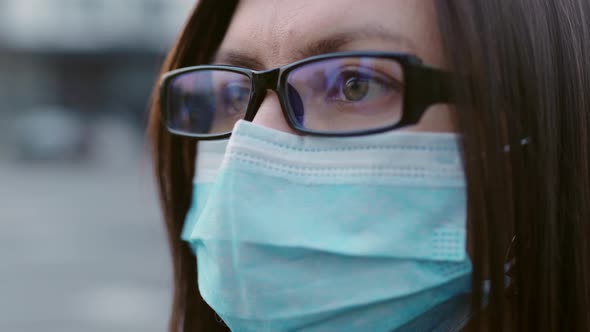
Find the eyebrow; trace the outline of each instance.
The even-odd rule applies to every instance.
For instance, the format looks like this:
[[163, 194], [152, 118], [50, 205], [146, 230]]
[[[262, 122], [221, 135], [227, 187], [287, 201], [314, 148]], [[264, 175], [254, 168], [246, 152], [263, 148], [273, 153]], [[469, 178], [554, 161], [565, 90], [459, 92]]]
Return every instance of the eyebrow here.
[[[392, 32], [379, 25], [368, 25], [358, 29], [352, 29], [347, 31], [343, 31], [321, 38], [310, 43], [303, 48], [297, 49], [293, 52], [293, 56], [298, 60], [317, 55], [335, 52], [342, 51], [345, 46], [355, 41], [370, 40], [379, 40], [394, 43], [405, 49], [415, 52], [417, 48], [414, 42], [409, 38], [401, 34]], [[246, 68], [257, 69], [259, 70], [264, 68], [264, 64], [255, 56], [240, 51], [224, 50], [219, 50], [213, 57], [215, 63], [222, 63]]]
[[212, 63], [217, 64], [225, 64], [245, 68], [257, 70], [261, 70], [265, 67], [259, 60], [254, 57], [238, 51], [228, 50], [220, 50], [214, 55]]
[[379, 25], [371, 25], [369, 26], [365, 26], [359, 29], [344, 31], [316, 41], [301, 49], [297, 50], [297, 55], [303, 58], [321, 54], [339, 51], [346, 45], [356, 41], [369, 40], [377, 40], [395, 43], [401, 47], [414, 51], [416, 47], [413, 41], [404, 35], [392, 32]]

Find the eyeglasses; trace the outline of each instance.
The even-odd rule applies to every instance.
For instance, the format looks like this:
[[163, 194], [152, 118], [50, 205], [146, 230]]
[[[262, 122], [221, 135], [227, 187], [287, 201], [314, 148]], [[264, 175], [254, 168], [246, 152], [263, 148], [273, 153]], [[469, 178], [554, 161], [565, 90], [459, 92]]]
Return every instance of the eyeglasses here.
[[327, 54], [308, 58], [282, 67], [264, 71], [258, 71], [226, 65], [206, 65], [184, 68], [169, 72], [163, 76], [160, 85], [160, 98], [163, 123], [171, 133], [207, 140], [222, 139], [230, 136], [235, 123], [240, 120], [253, 121], [268, 89], [277, 93], [286, 122], [296, 133], [320, 136], [358, 136], [394, 130], [418, 123], [426, 109], [433, 104], [452, 102], [450, 90], [452, 79], [449, 73], [423, 65], [420, 59], [410, 54], [376, 52], [346, 52]]

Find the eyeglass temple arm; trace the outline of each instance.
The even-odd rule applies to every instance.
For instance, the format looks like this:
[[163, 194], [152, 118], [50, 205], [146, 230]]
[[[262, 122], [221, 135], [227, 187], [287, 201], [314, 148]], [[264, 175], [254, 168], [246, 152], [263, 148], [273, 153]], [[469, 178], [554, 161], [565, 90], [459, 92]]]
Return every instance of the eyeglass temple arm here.
[[418, 123], [424, 112], [432, 105], [442, 103], [453, 103], [455, 100], [453, 92], [456, 83], [452, 74], [441, 70], [422, 65], [410, 65], [407, 70], [406, 87], [406, 111], [401, 122], [405, 125]]
[[416, 80], [418, 82], [424, 82], [423, 86], [420, 87], [421, 92], [421, 97], [424, 101], [429, 103], [429, 105], [437, 103], [450, 103], [454, 102], [453, 91], [456, 83], [452, 74], [439, 69], [437, 69], [425, 66], [421, 66], [419, 70], [415, 70], [414, 75], [418, 76]]

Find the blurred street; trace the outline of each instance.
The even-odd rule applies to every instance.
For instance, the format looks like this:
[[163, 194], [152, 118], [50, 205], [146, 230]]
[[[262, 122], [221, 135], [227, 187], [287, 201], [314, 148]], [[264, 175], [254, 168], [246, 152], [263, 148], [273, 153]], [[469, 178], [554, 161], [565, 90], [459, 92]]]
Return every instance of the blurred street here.
[[131, 129], [122, 122], [106, 119], [95, 125], [97, 135], [94, 139], [91, 161], [28, 163], [5, 157], [11, 154], [9, 150], [0, 152], [0, 332], [25, 332], [164, 331], [168, 318], [171, 290], [171, 271], [166, 242], [148, 157], [141, 133]]
[[172, 285], [170, 259], [149, 157], [143, 133], [149, 100], [163, 60], [195, 4], [194, 0], [1, 0], [0, 5], [0, 168], [0, 332], [161, 332], [166, 330], [170, 309]]

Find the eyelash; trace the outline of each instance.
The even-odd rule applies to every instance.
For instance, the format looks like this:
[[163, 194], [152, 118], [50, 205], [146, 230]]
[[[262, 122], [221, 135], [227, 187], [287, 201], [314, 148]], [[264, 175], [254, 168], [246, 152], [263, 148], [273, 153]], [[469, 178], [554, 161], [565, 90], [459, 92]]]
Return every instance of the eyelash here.
[[364, 72], [357, 66], [348, 66], [343, 68], [339, 68], [337, 75], [328, 75], [331, 77], [335, 77], [323, 86], [327, 87], [331, 91], [336, 88], [338, 89], [341, 87], [341, 83], [345, 81], [350, 78], [357, 76], [361, 79], [375, 82], [380, 85], [383, 86], [398, 90], [402, 90], [404, 85], [397, 80], [376, 70], [372, 70], [370, 73]]

